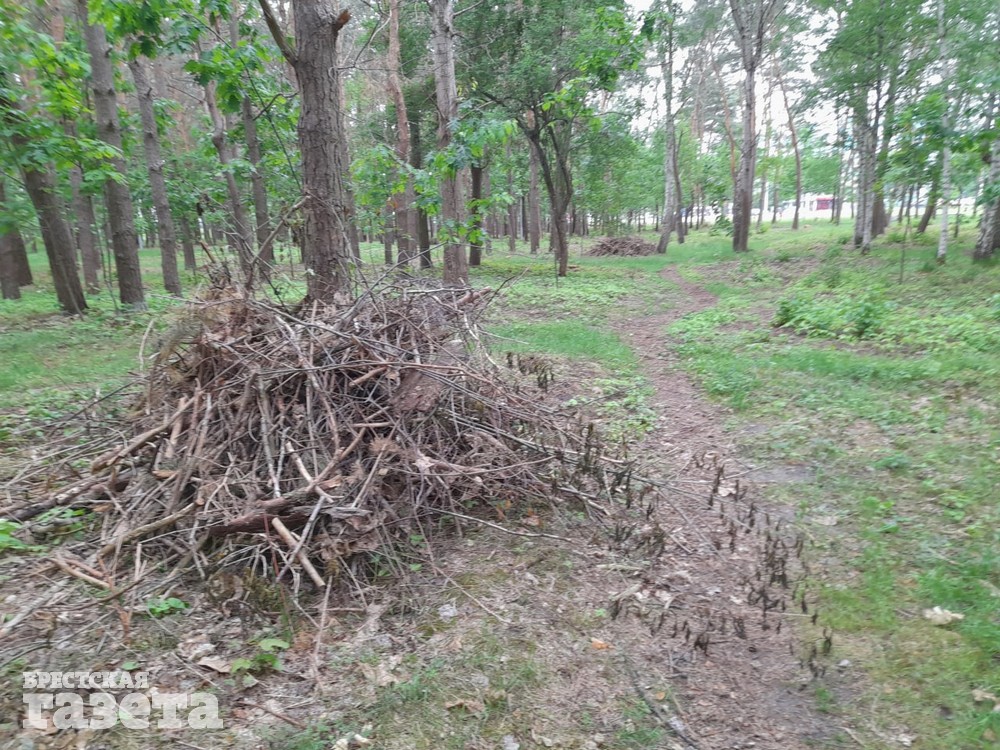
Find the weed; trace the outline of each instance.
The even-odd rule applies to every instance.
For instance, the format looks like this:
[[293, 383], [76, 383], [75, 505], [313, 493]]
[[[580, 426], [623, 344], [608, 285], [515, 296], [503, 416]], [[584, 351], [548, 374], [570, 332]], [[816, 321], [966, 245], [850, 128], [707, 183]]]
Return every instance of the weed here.
[[11, 551], [23, 552], [26, 551], [37, 551], [44, 548], [34, 545], [30, 545], [13, 534], [22, 528], [20, 523], [4, 519], [0, 519], [0, 553]]
[[187, 603], [175, 597], [170, 597], [165, 599], [154, 599], [147, 601], [146, 606], [147, 611], [151, 617], [158, 618], [184, 611], [191, 606]]
[[256, 645], [256, 649], [252, 656], [238, 658], [233, 661], [230, 667], [231, 672], [234, 676], [242, 674], [258, 674], [273, 671], [281, 671], [282, 666], [279, 653], [290, 648], [290, 643], [282, 639], [268, 637], [260, 640]]

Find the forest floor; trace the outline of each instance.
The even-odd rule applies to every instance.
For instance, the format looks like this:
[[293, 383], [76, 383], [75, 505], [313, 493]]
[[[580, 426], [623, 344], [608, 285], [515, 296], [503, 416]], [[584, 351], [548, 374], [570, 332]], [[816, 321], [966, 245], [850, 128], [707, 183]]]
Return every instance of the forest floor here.
[[[821, 227], [756, 235], [752, 254], [734, 261], [726, 238], [699, 232], [661, 258], [574, 257], [570, 278], [556, 281], [545, 258], [495, 253], [476, 274], [477, 286], [519, 275], [491, 316], [496, 348], [550, 357], [557, 379], [547, 399], [598, 419], [611, 439], [623, 439], [655, 476], [678, 488], [649, 520], [668, 532], [662, 555], [622, 557], [576, 512], [496, 518], [517, 533], [549, 532], [572, 541], [564, 542], [484, 528], [431, 549], [432, 564], [361, 602], [340, 601], [324, 623], [287, 617], [279, 586], [223, 573], [173, 589], [184, 610], [133, 618], [129, 641], [121, 639], [120, 615], [79, 584], [51, 577], [30, 581], [29, 593], [61, 585], [63, 592], [0, 648], [0, 747], [72, 747], [231, 747], [320, 750], [359, 733], [379, 748], [531, 748], [604, 749], [989, 748], [1000, 734], [1000, 716], [983, 696], [1000, 695], [1000, 518], [993, 488], [1000, 445], [1000, 268], [975, 266], [958, 251], [944, 269], [927, 263], [934, 249], [886, 241], [866, 260], [841, 245], [847, 230]], [[0, 304], [0, 478], [28, 459], [46, 419], [74, 410], [86, 393], [113, 388], [133, 361], [151, 315], [120, 318], [106, 301], [84, 323], [49, 316], [50, 295], [40, 292], [21, 303]], [[214, 731], [19, 732], [22, 670], [109, 669], [130, 662], [151, 673], [158, 690], [213, 691], [222, 705], [225, 729]], [[721, 465], [734, 494], [745, 492], [769, 523], [806, 540], [801, 562], [793, 559], [787, 604], [764, 619], [748, 601], [745, 580], [760, 571], [764, 534], [728, 537], [727, 524], [705, 500]], [[5, 547], [0, 533], [0, 610], [13, 614], [25, 601], [24, 554]], [[240, 658], [268, 665], [247, 682], [197, 664], [208, 653], [230, 667]], [[711, 644], [700, 650], [679, 625], [697, 617]], [[965, 616], [941, 627], [922, 617], [934, 605]], [[46, 546], [69, 545], [88, 528], [84, 519]], [[649, 601], [674, 618], [651, 623]]]

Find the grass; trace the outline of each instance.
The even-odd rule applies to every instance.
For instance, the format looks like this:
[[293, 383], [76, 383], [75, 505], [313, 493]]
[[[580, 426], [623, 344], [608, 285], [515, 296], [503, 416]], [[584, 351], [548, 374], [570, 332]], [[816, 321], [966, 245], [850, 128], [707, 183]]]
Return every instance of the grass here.
[[634, 371], [636, 364], [635, 353], [612, 332], [573, 321], [525, 322], [494, 326], [491, 331], [499, 337], [511, 339], [502, 343], [503, 350], [525, 352], [543, 352], [571, 358], [591, 360], [630, 372]]

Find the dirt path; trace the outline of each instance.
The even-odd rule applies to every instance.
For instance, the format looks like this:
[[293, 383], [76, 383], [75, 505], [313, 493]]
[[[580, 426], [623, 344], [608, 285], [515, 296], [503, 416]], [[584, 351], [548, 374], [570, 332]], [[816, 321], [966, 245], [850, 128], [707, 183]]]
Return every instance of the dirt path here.
[[[793, 639], [793, 628], [782, 627], [792, 615], [790, 599], [787, 613], [771, 613], [762, 628], [759, 607], [748, 606], [745, 579], [760, 571], [759, 549], [743, 534], [734, 550], [713, 551], [705, 541], [723, 538], [726, 524], [696, 496], [707, 494], [716, 473], [715, 464], [724, 464], [729, 477], [746, 473], [734, 446], [734, 436], [725, 430], [726, 410], [709, 402], [681, 367], [667, 328], [683, 316], [715, 306], [715, 296], [683, 279], [672, 266], [662, 272], [670, 287], [663, 301], [670, 306], [667, 312], [619, 318], [612, 326], [636, 351], [642, 372], [654, 390], [649, 404], [661, 417], [640, 448], [663, 475], [693, 489], [691, 495], [677, 496], [674, 507], [661, 507], [658, 520], [666, 528], [676, 528], [677, 545], [658, 566], [675, 565], [690, 575], [686, 607], [700, 598], [709, 618], [722, 622], [705, 654], [687, 651], [674, 641], [653, 639], [644, 650], [647, 667], [654, 672], [665, 656], [675, 669], [670, 677], [679, 690], [679, 704], [691, 736], [701, 749], [748, 748], [783, 750], [817, 746], [837, 731], [814, 709], [808, 673], [799, 656], [809, 650]], [[726, 618], [745, 622], [745, 638], [725, 629]], [[748, 501], [767, 506], [759, 488], [749, 484]]]

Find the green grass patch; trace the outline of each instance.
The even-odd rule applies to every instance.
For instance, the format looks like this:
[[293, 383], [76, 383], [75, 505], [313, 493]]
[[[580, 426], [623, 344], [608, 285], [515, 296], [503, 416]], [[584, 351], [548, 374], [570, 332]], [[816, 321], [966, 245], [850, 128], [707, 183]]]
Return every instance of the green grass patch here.
[[573, 358], [579, 358], [591, 360], [626, 371], [633, 371], [636, 366], [635, 354], [615, 333], [572, 321], [554, 321], [531, 323], [514, 323], [493, 327], [492, 332], [506, 340], [497, 342], [499, 348], [505, 351], [540, 352]]

